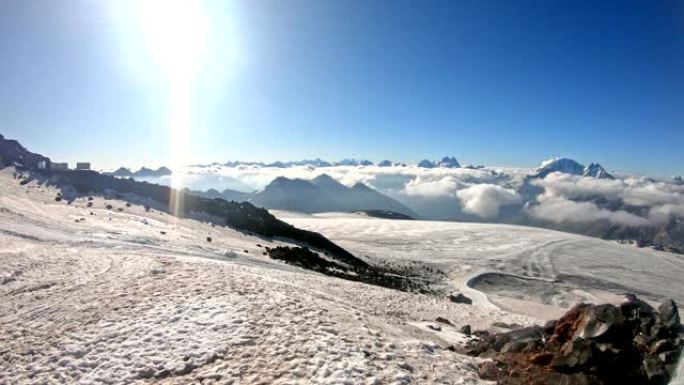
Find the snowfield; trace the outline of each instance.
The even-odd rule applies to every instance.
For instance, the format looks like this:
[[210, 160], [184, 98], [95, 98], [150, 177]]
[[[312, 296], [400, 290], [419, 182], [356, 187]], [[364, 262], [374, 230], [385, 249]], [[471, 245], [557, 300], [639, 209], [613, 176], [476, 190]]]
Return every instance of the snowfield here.
[[624, 293], [637, 293], [641, 297], [656, 304], [666, 298], [671, 298], [684, 305], [684, 256], [572, 234], [530, 227], [490, 224], [380, 219], [366, 216], [362, 214], [332, 213], [310, 215], [284, 212], [273, 212], [276, 216], [298, 227], [319, 232], [354, 254], [376, 260], [400, 262], [417, 261], [431, 264], [448, 272], [450, 288], [468, 292], [480, 306], [492, 305], [516, 313], [526, 314], [539, 319], [554, 318], [562, 314], [564, 310], [581, 301], [596, 303], [620, 303]]
[[[465, 324], [487, 329], [494, 321], [527, 324], [537, 319], [489, 306], [468, 306], [433, 296], [411, 294], [324, 276], [276, 262], [263, 255], [263, 247], [284, 244], [189, 219], [180, 219], [135, 205], [127, 207], [124, 201], [95, 197], [90, 208], [85, 197], [72, 202], [54, 201], [58, 191], [32, 183], [21, 187], [9, 168], [0, 172], [0, 383], [5, 384], [172, 384], [191, 383], [214, 384], [479, 384], [477, 360], [446, 349], [467, 339], [456, 331]], [[439, 242], [438, 238], [423, 256], [439, 260]], [[441, 331], [431, 329], [437, 316], [450, 320], [455, 326], [441, 325]], [[368, 232], [375, 255], [380, 253], [377, 243]], [[411, 258], [418, 255], [416, 250], [396, 257]], [[398, 243], [387, 245], [388, 251], [403, 247]]]

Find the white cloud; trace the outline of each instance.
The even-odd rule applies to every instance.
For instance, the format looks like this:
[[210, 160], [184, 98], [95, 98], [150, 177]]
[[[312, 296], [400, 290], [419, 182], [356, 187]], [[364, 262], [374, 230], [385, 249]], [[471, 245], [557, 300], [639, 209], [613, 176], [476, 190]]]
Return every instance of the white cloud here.
[[651, 206], [661, 204], [684, 204], [684, 190], [681, 186], [632, 178], [611, 180], [557, 173], [551, 173], [544, 178], [533, 181], [533, 184], [545, 188], [547, 196], [557, 196], [572, 199], [579, 199], [595, 197], [601, 197], [611, 200], [621, 200], [626, 204], [638, 206]]
[[464, 184], [452, 176], [444, 176], [440, 178], [432, 178], [419, 175], [405, 185], [404, 191], [405, 195], [416, 196], [433, 197], [452, 196], [457, 189]]
[[538, 204], [527, 208], [528, 214], [533, 217], [539, 219], [559, 223], [567, 222], [582, 223], [590, 223], [602, 220], [607, 220], [613, 223], [623, 225], [634, 227], [645, 226], [649, 224], [649, 220], [624, 211], [612, 211], [600, 208], [595, 204], [591, 202], [577, 202], [558, 197], [548, 197]]
[[[185, 175], [188, 188], [205, 190], [209, 188], [223, 189], [228, 188], [249, 192], [262, 188], [280, 175], [288, 178], [311, 179], [325, 173], [348, 186], [361, 182], [393, 197], [418, 204], [428, 212], [433, 212], [444, 205], [444, 199], [453, 199], [463, 207], [463, 211], [496, 220], [501, 206], [513, 203], [524, 203], [510, 186], [520, 185], [529, 170], [521, 169], [496, 169], [440, 168], [428, 169], [411, 166], [404, 167], [344, 166], [317, 168], [307, 166], [283, 168], [252, 166], [228, 167], [215, 165], [208, 167], [188, 167], [179, 171]], [[642, 226], [646, 220], [653, 224], [666, 222], [673, 217], [684, 218], [684, 186], [658, 182], [646, 179], [627, 176], [613, 180], [579, 176], [552, 172], [543, 179], [535, 179], [531, 183], [544, 189], [544, 193], [537, 197], [540, 204], [532, 207], [528, 214], [540, 218], [560, 222], [574, 218], [575, 222], [588, 223], [594, 220], [609, 220], [614, 223]], [[612, 211], [590, 202], [596, 197], [618, 205], [622, 203], [626, 205], [622, 210]], [[624, 210], [630, 210], [629, 206], [643, 207], [638, 216]], [[449, 217], [456, 217], [459, 212], [452, 212]]]
[[460, 199], [464, 207], [464, 211], [475, 214], [483, 218], [494, 218], [498, 217], [500, 208], [506, 205], [520, 203], [521, 199], [519, 195], [512, 190], [504, 188], [500, 186], [491, 184], [477, 184], [456, 192], [456, 196]]
[[671, 217], [684, 218], [684, 204], [666, 204], [653, 207], [649, 210], [649, 218], [654, 222], [659, 223], [663, 223], [669, 221]]

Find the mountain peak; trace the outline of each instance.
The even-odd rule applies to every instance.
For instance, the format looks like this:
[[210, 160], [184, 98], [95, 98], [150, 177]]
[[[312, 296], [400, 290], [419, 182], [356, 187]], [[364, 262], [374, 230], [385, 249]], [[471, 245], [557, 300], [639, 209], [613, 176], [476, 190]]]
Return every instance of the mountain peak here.
[[319, 175], [312, 179], [312, 182], [333, 182], [337, 183], [336, 180], [329, 175], [325, 173], [323, 173]]
[[319, 175], [310, 181], [312, 184], [328, 192], [332, 193], [336, 191], [346, 190], [347, 187], [340, 183], [334, 178], [327, 174], [324, 173]]
[[118, 168], [118, 169], [111, 173], [111, 175], [115, 176], [124, 177], [128, 177], [133, 176], [133, 172], [130, 169], [123, 167]]
[[367, 190], [374, 191], [373, 189], [361, 182], [357, 182], [352, 188], [352, 189], [361, 190]]
[[594, 177], [600, 179], [614, 179], [614, 177], [605, 170], [600, 164], [596, 163], [592, 163], [583, 170], [583, 176], [589, 176]]
[[454, 157], [444, 156], [441, 161], [437, 162], [436, 165], [437, 167], [448, 168], [460, 168], [461, 166], [457, 159]]
[[422, 159], [417, 165], [418, 167], [425, 168], [433, 168], [435, 167], [435, 163], [427, 159]]
[[535, 176], [543, 178], [549, 174], [555, 172], [557, 172], [575, 175], [582, 175], [584, 171], [585, 167], [581, 164], [574, 160], [567, 158], [554, 158], [543, 161], [538, 169]]

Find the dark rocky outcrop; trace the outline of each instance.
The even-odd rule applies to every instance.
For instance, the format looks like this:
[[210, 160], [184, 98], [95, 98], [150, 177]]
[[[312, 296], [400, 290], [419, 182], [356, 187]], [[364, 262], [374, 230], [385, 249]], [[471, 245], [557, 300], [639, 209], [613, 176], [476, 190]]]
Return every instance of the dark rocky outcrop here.
[[371, 217], [386, 219], [405, 220], [413, 220], [416, 219], [408, 215], [387, 210], [365, 210], [361, 212]]
[[12, 164], [12, 163], [30, 168], [38, 168], [40, 163], [43, 162], [45, 168], [49, 168], [51, 163], [49, 158], [43, 156], [29, 151], [21, 145], [18, 141], [6, 139], [0, 133], [0, 167], [6, 166]]
[[449, 295], [449, 298], [452, 302], [471, 305], [473, 300], [463, 294], [458, 292], [454, 292]]
[[318, 253], [304, 247], [292, 247], [280, 246], [273, 248], [266, 248], [267, 254], [273, 259], [280, 260], [292, 265], [315, 271], [326, 275], [353, 281], [361, 282], [407, 292], [432, 293], [429, 288], [425, 277], [412, 276], [409, 272], [391, 268], [372, 265], [364, 263], [340, 263], [334, 260], [321, 257]]
[[475, 332], [482, 338], [471, 343], [467, 353], [493, 359], [480, 368], [480, 374], [484, 379], [493, 380], [499, 384], [518, 385], [584, 384], [589, 385], [666, 385], [674, 373], [675, 366], [684, 346], [684, 329], [680, 322], [676, 304], [672, 300], [665, 301], [657, 310], [630, 294], [621, 306], [580, 304], [574, 307], [558, 320], [551, 321], [542, 327], [534, 326], [505, 333], [491, 334], [484, 332]]

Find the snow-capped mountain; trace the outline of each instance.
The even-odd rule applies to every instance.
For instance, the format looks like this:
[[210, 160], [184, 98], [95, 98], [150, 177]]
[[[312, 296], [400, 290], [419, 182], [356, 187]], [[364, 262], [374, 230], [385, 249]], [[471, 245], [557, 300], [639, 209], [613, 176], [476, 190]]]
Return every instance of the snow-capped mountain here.
[[418, 167], [423, 168], [433, 168], [437, 167], [444, 168], [460, 168], [461, 166], [457, 159], [452, 156], [444, 156], [441, 160], [437, 161], [433, 161], [426, 159], [421, 160], [417, 165]]
[[573, 159], [565, 158], [553, 158], [542, 162], [533, 177], [542, 178], [546, 177], [549, 173], [557, 172], [574, 175], [598, 178], [599, 179], [614, 179], [614, 177], [610, 174], [598, 163], [592, 163], [586, 167]]
[[546, 160], [542, 162], [539, 168], [538, 168], [534, 177], [545, 178], [549, 173], [557, 172], [574, 175], [581, 175], [584, 173], [585, 167], [581, 164], [574, 160], [567, 158], [551, 158], [553, 159]]
[[582, 175], [585, 176], [594, 177], [600, 179], [614, 179], [614, 177], [605, 170], [600, 164], [596, 163], [592, 163], [583, 169]]
[[[404, 162], [394, 162], [390, 160], [383, 160], [376, 163], [366, 159], [360, 159], [348, 158], [337, 161], [327, 161], [319, 158], [313, 159], [306, 159], [294, 161], [277, 161], [268, 163], [255, 161], [228, 161], [222, 164], [224, 167], [238, 167], [242, 166], [253, 167], [282, 168], [286, 168], [302, 166], [307, 166], [321, 168], [343, 166], [353, 167], [364, 166], [390, 167], [392, 166], [405, 167], [408, 165]], [[454, 156], [446, 156], [438, 161], [432, 161], [425, 159], [418, 163], [418, 167], [427, 168], [441, 167], [448, 168], [458, 168], [462, 166]], [[211, 164], [202, 164], [192, 165], [195, 167], [201, 168], [219, 165], [215, 163]]]
[[371, 166], [374, 164], [372, 161], [364, 159], [359, 160], [351, 158], [349, 159], [344, 159], [340, 161], [332, 163], [334, 164], [332, 165], [339, 166]]

